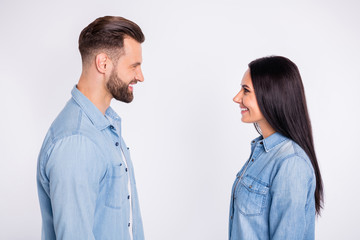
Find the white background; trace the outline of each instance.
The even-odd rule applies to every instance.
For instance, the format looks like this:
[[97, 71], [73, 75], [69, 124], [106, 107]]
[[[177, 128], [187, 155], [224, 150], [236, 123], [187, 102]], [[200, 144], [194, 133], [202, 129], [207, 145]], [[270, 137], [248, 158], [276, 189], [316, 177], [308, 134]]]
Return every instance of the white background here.
[[250, 140], [258, 136], [252, 125], [241, 123], [239, 107], [231, 101], [239, 89], [242, 76], [249, 62], [256, 58], [274, 54], [287, 56], [297, 64], [303, 77], [315, 140], [315, 145], [324, 181], [326, 202], [322, 216], [316, 222], [316, 239], [360, 239], [359, 220], [359, 144], [360, 30], [359, 1], [273, 1], [269, 0], [167, 1], [163, 0], [151, 1], [141, 0], [118, 1], [0, 1], [0, 149], [1, 160], [0, 175], [0, 239], [40, 239], [41, 222], [35, 178], [37, 156], [44, 137], [50, 125], [70, 97], [70, 92], [80, 76], [81, 62], [77, 47], [78, 36], [81, 30], [98, 16], [119, 15], [131, 19], [141, 26], [146, 36], [143, 46], [143, 68], [145, 82], [135, 87], [135, 100], [129, 105], [113, 101], [112, 105], [123, 119], [124, 137], [132, 152], [146, 236], [147, 240], [168, 240], [201, 239], [218, 240], [227, 239], [228, 215], [231, 187], [236, 174], [250, 154]]

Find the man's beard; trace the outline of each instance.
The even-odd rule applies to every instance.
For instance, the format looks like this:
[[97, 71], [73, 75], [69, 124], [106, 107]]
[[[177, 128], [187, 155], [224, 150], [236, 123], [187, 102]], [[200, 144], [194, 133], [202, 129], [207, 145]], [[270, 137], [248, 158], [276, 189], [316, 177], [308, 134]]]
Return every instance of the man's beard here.
[[116, 100], [121, 101], [126, 103], [130, 103], [133, 99], [133, 92], [129, 90], [129, 84], [137, 81], [135, 80], [132, 81], [128, 84], [127, 84], [120, 79], [117, 75], [117, 71], [113, 70], [106, 85], [108, 89], [112, 95]]

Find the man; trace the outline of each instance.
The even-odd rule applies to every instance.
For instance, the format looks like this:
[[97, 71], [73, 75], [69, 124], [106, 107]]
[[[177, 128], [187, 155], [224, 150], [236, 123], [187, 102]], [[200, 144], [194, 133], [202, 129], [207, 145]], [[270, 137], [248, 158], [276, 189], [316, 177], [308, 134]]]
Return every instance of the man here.
[[106, 16], [95, 20], [82, 31], [79, 38], [79, 49], [81, 54], [83, 70], [79, 81], [72, 91], [72, 97], [51, 126], [46, 136], [38, 158], [37, 181], [42, 218], [42, 239], [64, 239], [79, 240], [102, 239], [140, 240], [144, 239], [143, 229], [132, 163], [130, 159], [129, 151], [121, 135], [121, 118], [111, 109], [110, 104], [112, 98], [128, 103], [133, 100], [133, 88], [136, 83], [145, 81], [141, 69], [142, 57], [141, 44], [144, 40], [144, 36], [139, 26], [125, 18], [119, 17]]

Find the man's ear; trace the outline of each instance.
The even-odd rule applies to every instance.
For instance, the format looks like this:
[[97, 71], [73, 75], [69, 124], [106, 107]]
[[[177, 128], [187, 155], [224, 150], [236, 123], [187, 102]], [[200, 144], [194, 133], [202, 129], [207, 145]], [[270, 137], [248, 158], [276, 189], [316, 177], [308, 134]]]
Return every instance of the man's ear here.
[[109, 68], [111, 68], [111, 61], [105, 53], [98, 53], [100, 54], [96, 55], [95, 63], [96, 67], [99, 72], [105, 74], [108, 70], [109, 72]]

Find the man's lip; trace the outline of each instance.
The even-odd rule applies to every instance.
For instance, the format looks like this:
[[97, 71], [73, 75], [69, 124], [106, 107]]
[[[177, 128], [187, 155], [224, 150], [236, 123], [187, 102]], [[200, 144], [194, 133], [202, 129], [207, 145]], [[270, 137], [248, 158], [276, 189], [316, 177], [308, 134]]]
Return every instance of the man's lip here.
[[135, 82], [130, 82], [128, 86], [129, 88], [133, 89], [133, 85], [137, 84], [137, 82], [133, 81]]

